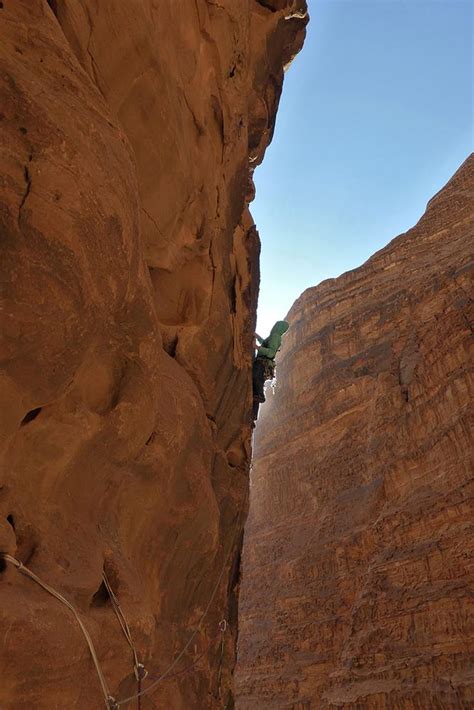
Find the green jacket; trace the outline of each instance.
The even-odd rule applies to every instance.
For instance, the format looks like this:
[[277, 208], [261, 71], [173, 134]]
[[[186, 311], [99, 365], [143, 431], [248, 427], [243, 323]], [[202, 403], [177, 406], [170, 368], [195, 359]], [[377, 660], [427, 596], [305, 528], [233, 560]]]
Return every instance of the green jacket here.
[[285, 321], [277, 321], [272, 329], [269, 338], [263, 339], [257, 336], [257, 338], [261, 344], [257, 352], [257, 357], [262, 357], [270, 359], [274, 359], [281, 345], [282, 337], [289, 327], [289, 324]]

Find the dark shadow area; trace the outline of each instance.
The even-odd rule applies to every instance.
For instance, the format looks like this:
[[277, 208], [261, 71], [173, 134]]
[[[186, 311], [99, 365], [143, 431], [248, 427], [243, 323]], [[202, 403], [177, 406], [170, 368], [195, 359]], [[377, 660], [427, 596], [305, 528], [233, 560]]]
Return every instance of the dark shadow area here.
[[36, 419], [39, 414], [41, 413], [42, 409], [42, 407], [37, 407], [28, 412], [22, 420], [21, 422], [21, 426], [23, 426], [29, 423], [35, 419]]

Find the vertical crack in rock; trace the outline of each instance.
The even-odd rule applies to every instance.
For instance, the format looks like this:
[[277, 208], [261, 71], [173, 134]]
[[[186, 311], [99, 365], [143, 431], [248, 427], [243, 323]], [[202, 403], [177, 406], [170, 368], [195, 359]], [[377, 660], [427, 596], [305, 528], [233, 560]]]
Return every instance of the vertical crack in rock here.
[[106, 101], [107, 99], [101, 87], [101, 83], [99, 79], [99, 71], [96, 60], [93, 55], [90, 47], [94, 30], [94, 25], [92, 19], [91, 12], [88, 4], [86, 3], [84, 6], [86, 10], [86, 13], [89, 25], [89, 32], [86, 45], [86, 51], [89, 57], [94, 82], [97, 88]]
[[22, 210], [27, 200], [31, 190], [31, 186], [32, 182], [30, 173], [29, 169], [26, 164], [23, 169], [24, 180], [26, 185], [25, 190], [18, 208], [18, 225], [21, 226]]

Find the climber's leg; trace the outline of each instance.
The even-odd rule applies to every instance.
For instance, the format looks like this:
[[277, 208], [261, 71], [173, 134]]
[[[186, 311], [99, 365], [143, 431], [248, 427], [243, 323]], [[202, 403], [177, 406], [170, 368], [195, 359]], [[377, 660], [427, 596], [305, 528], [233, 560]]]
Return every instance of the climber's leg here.
[[261, 359], [257, 358], [253, 364], [253, 395], [254, 399], [259, 403], [265, 402], [264, 388], [265, 378], [265, 367], [264, 363]]
[[[254, 422], [257, 420], [260, 403], [256, 397], [254, 395], [253, 402], [253, 409], [252, 418]], [[255, 424], [252, 425], [255, 426]]]

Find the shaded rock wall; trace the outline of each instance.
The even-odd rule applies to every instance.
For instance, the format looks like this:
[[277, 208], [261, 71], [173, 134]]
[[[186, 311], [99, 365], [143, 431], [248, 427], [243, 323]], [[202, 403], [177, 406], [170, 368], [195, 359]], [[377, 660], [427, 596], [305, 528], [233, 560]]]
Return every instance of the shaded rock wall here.
[[474, 156], [470, 157], [446, 186], [430, 202], [424, 216], [414, 228], [394, 240], [361, 267], [306, 291], [296, 302], [287, 317], [291, 325], [278, 362], [277, 390], [264, 407], [256, 430], [255, 459], [251, 481], [251, 504], [245, 539], [237, 683], [239, 708], [350, 709], [396, 709], [471, 708], [474, 702], [472, 589], [473, 581], [473, 457], [468, 425], [472, 392], [472, 292], [470, 288], [474, 226]]
[[[141, 659], [155, 677], [169, 665], [189, 640], [210, 600], [209, 613], [175, 671], [205, 652], [194, 671], [163, 683], [141, 706], [178, 708], [231, 707], [240, 542], [245, 513], [250, 444], [250, 364], [258, 281], [259, 239], [247, 207], [253, 195], [252, 174], [272, 136], [285, 67], [302, 45], [307, 18], [288, 9], [290, 3], [249, 0], [133, 0], [4, 0], [0, 4], [0, 88], [2, 287], [0, 550], [16, 557], [75, 604], [92, 635], [111, 693], [120, 699], [136, 692], [131, 655], [100, 581], [105, 568], [129, 621]], [[8, 564], [0, 567], [0, 704], [1, 708], [99, 708], [105, 705], [87, 648], [71, 612]], [[222, 617], [231, 621], [223, 649], [211, 642]]]

